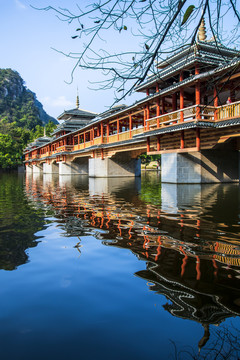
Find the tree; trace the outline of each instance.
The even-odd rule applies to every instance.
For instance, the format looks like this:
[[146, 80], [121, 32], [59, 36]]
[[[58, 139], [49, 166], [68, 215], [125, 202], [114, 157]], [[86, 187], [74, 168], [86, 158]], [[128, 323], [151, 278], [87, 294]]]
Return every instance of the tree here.
[[51, 134], [57, 126], [56, 124], [55, 124], [51, 121], [49, 121], [45, 127], [46, 131], [46, 135], [48, 136], [52, 135]]
[[7, 134], [0, 134], [0, 167], [4, 169], [10, 168], [15, 166], [21, 163], [21, 153], [19, 148], [12, 138], [11, 135]]
[[[51, 5], [40, 10], [54, 11], [59, 19], [75, 26], [75, 32], [71, 38], [75, 41], [79, 40], [79, 45], [82, 49], [77, 53], [71, 52], [64, 55], [75, 59], [75, 65], [72, 71], [72, 80], [76, 68], [98, 70], [106, 74], [105, 81], [97, 84], [100, 89], [115, 89], [115, 97], [117, 102], [132, 92], [135, 87], [140, 84], [150, 75], [156, 74], [156, 63], [164, 59], [167, 55], [197, 41], [197, 35], [200, 24], [204, 18], [207, 22], [210, 34], [217, 46], [221, 41], [226, 45], [232, 44], [239, 45], [240, 6], [237, 0], [184, 0], [100, 0], [96, 2], [90, 1], [84, 10], [77, 5], [76, 11], [71, 9], [53, 8]], [[133, 37], [138, 40], [134, 49], [116, 51], [119, 44], [118, 40], [121, 36], [125, 36], [126, 42]], [[115, 30], [116, 40], [109, 45], [113, 50], [109, 50], [106, 41], [103, 48], [99, 48], [99, 39], [109, 39], [109, 34]]]
[[147, 155], [147, 153], [144, 153], [139, 156], [141, 160], [141, 163], [145, 165], [145, 170], [148, 165], [149, 165], [151, 161], [157, 161], [159, 167], [161, 163], [161, 155]]

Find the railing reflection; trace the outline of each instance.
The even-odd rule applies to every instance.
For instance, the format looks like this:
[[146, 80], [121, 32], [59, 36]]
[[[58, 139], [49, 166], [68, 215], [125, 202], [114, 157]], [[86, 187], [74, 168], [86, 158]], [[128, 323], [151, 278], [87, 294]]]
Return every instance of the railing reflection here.
[[[210, 324], [218, 324], [226, 318], [240, 314], [240, 280], [239, 276], [240, 268], [240, 251], [238, 240], [237, 222], [233, 219], [238, 219], [238, 203], [231, 208], [233, 225], [228, 225], [228, 216], [224, 210], [226, 223], [221, 223], [222, 219], [221, 209], [225, 208], [230, 198], [236, 198], [239, 190], [237, 186], [231, 185], [174, 185], [170, 187], [148, 178], [142, 180], [141, 186], [132, 179], [97, 179], [78, 176], [66, 179], [65, 176], [59, 184], [49, 181], [35, 181], [33, 177], [26, 185], [27, 194], [34, 200], [41, 200], [43, 204], [50, 205], [57, 210], [56, 215], [61, 221], [61, 225], [67, 236], [73, 236], [80, 237], [90, 233], [99, 239], [107, 246], [114, 246], [131, 250], [140, 259], [146, 261], [146, 269], [135, 274], [150, 282], [149, 289], [166, 296], [172, 303], [163, 307], [175, 316], [191, 319], [201, 323], [206, 327]], [[78, 238], [76, 246], [78, 249], [80, 243]]]

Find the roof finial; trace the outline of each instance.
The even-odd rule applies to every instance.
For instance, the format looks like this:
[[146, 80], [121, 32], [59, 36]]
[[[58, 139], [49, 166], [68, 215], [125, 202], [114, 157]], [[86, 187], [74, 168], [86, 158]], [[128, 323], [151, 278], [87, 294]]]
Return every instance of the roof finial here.
[[207, 37], [206, 36], [206, 32], [205, 21], [203, 17], [201, 23], [201, 25], [200, 23], [198, 34], [198, 40], [203, 41], [205, 41]]
[[78, 90], [78, 86], [77, 88], [77, 93], [76, 104], [77, 110], [79, 107], [79, 99]]

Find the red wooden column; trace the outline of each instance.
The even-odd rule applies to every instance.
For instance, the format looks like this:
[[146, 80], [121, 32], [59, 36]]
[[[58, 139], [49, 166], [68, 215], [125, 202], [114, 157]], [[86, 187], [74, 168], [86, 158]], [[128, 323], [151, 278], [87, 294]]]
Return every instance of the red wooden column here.
[[181, 133], [180, 148], [183, 149], [184, 149], [184, 130], [182, 130]]
[[146, 129], [146, 109], [143, 110], [144, 120], [144, 132]]
[[[156, 110], [156, 115], [157, 117], [160, 116], [160, 98], [157, 99]], [[161, 127], [160, 126], [160, 121], [158, 117], [157, 119], [157, 128]]]
[[[150, 117], [149, 103], [148, 105], [147, 103], [146, 108], [146, 120], [149, 120]], [[149, 129], [149, 121], [147, 123], [147, 132]]]
[[156, 87], [156, 91], [158, 94], [159, 90], [159, 84], [157, 84]]
[[[180, 88], [180, 109], [181, 111], [184, 107], [184, 92], [183, 88]], [[180, 113], [180, 122], [183, 122], [184, 121], [184, 117], [183, 112], [182, 110]], [[180, 76], [180, 82], [183, 81], [183, 74], [181, 71]]]
[[150, 137], [147, 137], [147, 152], [151, 151], [150, 150]]
[[161, 147], [160, 140], [160, 135], [158, 135], [157, 138], [157, 151], [160, 151]]
[[92, 144], [92, 128], [90, 128], [89, 133], [89, 139], [91, 146]]
[[109, 141], [109, 122], [107, 122], [107, 144]]
[[92, 144], [94, 144], [94, 127], [92, 127]]
[[200, 151], [200, 129], [198, 128], [196, 128], [196, 143], [197, 151]]
[[149, 96], [149, 89], [146, 89], [146, 96]]
[[[180, 90], [180, 110], [184, 108], [184, 91], [182, 87]], [[182, 129], [181, 133], [180, 148], [183, 149], [184, 149], [184, 132]], [[184, 118], [183, 111], [180, 111], [180, 122], [183, 122], [184, 120]], [[183, 74], [181, 71], [180, 76], [180, 82], [183, 81]]]
[[[196, 108], [196, 119], [199, 120], [200, 120], [201, 117], [200, 112], [200, 106], [197, 106], [201, 104], [201, 100], [200, 87], [200, 82], [198, 81], [195, 86], [195, 103], [197, 107]], [[195, 75], [198, 75], [199, 73], [199, 69], [197, 64], [195, 67]]]
[[131, 139], [132, 137], [132, 116], [130, 113], [129, 118], [129, 135]]
[[119, 140], [119, 117], [117, 120], [117, 140]]
[[86, 139], [86, 133], [85, 130], [83, 135], [84, 139], [84, 147], [85, 149], [86, 143], [85, 145]]
[[215, 106], [214, 115], [214, 120], [217, 120], [218, 114], [218, 110], [216, 109], [218, 106], [218, 97], [217, 88], [218, 87], [214, 86], [214, 108]]
[[101, 143], [103, 143], [103, 122], [101, 122], [101, 127], [100, 125], [101, 133]]

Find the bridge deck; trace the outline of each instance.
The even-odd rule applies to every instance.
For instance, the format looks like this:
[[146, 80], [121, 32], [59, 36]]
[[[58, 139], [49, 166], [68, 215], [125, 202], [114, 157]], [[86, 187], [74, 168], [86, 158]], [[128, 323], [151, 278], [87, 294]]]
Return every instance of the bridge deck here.
[[[196, 135], [197, 129], [201, 130], [201, 148], [211, 148], [226, 141], [230, 138], [240, 136], [240, 100], [233, 103], [217, 107], [201, 105], [190, 106], [183, 109], [144, 119], [140, 117], [139, 112], [123, 117], [125, 126], [120, 127], [118, 123], [122, 120], [118, 118], [113, 119], [109, 122], [102, 120], [105, 131], [99, 131], [100, 123], [95, 123], [78, 130], [73, 133], [73, 145], [68, 145], [64, 144], [64, 140], [69, 134], [58, 138], [54, 149], [50, 150], [46, 145], [40, 154], [32, 152], [32, 158], [39, 161], [50, 157], [55, 158], [63, 155], [81, 153], [85, 154], [87, 150], [92, 151], [102, 148], [106, 148], [124, 145], [131, 148], [136, 141], [143, 141], [142, 147], [146, 149], [149, 154], [154, 154], [174, 151], [179, 152], [199, 150], [200, 146], [200, 135]], [[26, 155], [25, 161], [31, 160], [30, 153]], [[239, 125], [239, 127], [233, 131], [232, 125]], [[196, 136], [199, 136], [199, 143], [197, 144]], [[168, 136], [164, 138], [163, 134], [168, 134]], [[223, 127], [225, 131], [220, 131]], [[162, 146], [160, 146], [160, 137], [161, 141]], [[134, 116], [136, 120], [133, 122]], [[230, 121], [234, 119], [234, 123]], [[178, 139], [181, 135], [182, 139]], [[96, 152], [94, 156], [98, 156]], [[185, 132], [185, 137], [182, 133]]]

